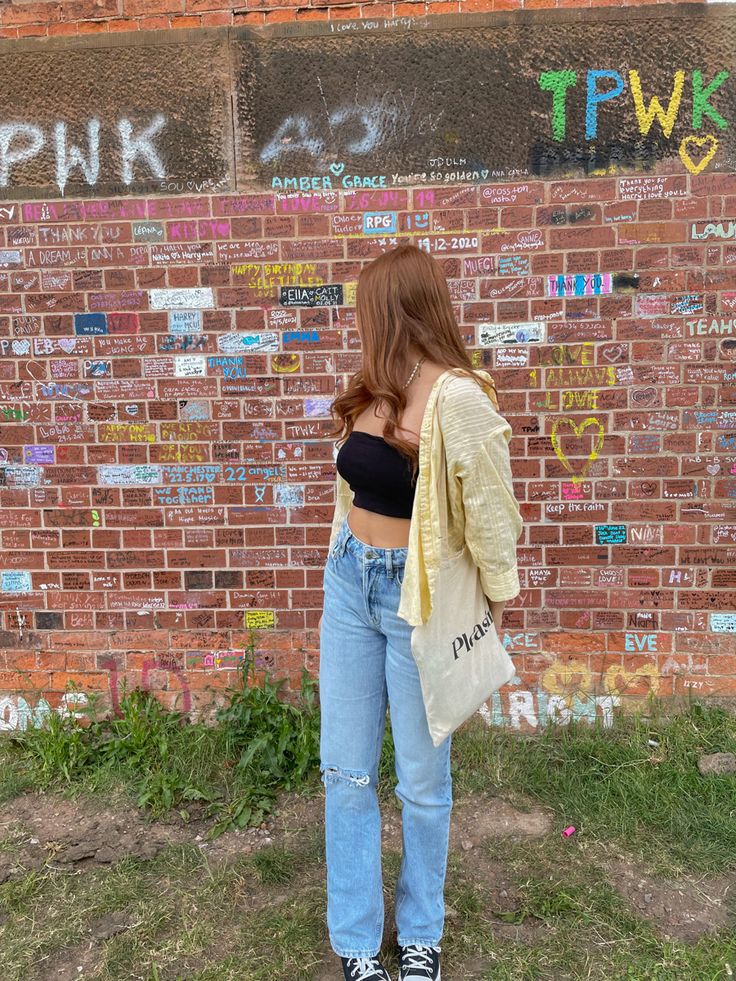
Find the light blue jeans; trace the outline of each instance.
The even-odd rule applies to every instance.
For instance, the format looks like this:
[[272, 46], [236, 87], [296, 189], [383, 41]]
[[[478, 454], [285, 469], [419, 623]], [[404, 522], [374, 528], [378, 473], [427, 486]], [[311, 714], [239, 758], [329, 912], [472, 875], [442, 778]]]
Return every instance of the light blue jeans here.
[[399, 945], [419, 944], [439, 946], [444, 924], [444, 891], [452, 799], [450, 760], [451, 736], [435, 749], [430, 737], [418, 675], [410, 644], [412, 627], [396, 615], [408, 548], [376, 548], [360, 541], [352, 534], [346, 517], [330, 552], [324, 574], [324, 605], [320, 639], [321, 769], [325, 790], [325, 821], [327, 876], [327, 924], [332, 948], [340, 957], [374, 957], [380, 949], [384, 923], [383, 885], [381, 863], [381, 819], [376, 789], [387, 707], [389, 703], [396, 762], [396, 795], [401, 802], [403, 853], [396, 891], [395, 914]]

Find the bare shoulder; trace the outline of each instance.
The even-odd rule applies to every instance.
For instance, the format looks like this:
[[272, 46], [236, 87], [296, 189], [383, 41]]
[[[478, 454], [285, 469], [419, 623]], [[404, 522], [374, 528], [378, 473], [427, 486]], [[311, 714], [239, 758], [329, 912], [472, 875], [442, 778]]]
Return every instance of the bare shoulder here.
[[430, 388], [432, 387], [439, 377], [449, 370], [448, 366], [432, 361], [426, 361], [422, 367], [422, 375], [424, 380], [424, 384]]

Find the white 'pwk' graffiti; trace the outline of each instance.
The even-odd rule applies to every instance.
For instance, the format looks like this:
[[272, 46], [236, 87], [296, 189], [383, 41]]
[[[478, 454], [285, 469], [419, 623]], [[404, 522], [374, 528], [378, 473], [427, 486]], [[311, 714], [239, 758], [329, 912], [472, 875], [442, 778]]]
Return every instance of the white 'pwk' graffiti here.
[[[88, 185], [94, 186], [99, 180], [101, 122], [94, 117], [87, 122], [87, 146], [86, 153], [77, 145], [68, 143], [66, 123], [62, 121], [55, 123], [52, 136], [55, 153], [55, 179], [62, 196], [72, 171], [79, 169]], [[165, 115], [157, 114], [147, 127], [136, 132], [129, 119], [121, 118], [117, 125], [120, 161], [120, 176], [123, 183], [130, 186], [134, 179], [134, 166], [139, 157], [146, 163], [153, 177], [160, 179], [166, 176], [165, 166], [153, 142], [166, 124]], [[0, 187], [6, 187], [10, 182], [13, 167], [38, 155], [46, 143], [46, 136], [39, 126], [28, 123], [0, 123]]]

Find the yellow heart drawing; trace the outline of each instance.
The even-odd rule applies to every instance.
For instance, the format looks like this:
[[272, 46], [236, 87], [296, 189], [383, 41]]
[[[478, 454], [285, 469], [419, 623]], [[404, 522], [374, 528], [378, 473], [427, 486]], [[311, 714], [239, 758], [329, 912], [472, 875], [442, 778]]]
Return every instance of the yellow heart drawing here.
[[645, 695], [650, 692], [657, 694], [661, 679], [657, 667], [652, 664], [644, 664], [638, 668], [630, 671], [618, 665], [612, 665], [607, 669], [604, 683], [607, 692], [611, 694], [636, 696], [637, 695]]
[[[578, 427], [572, 419], [565, 417], [556, 419], [553, 424], [550, 438], [555, 454], [563, 466], [572, 476], [572, 481], [576, 484], [582, 481], [592, 462], [596, 459], [603, 444], [604, 436], [604, 427], [596, 417], [587, 417]], [[564, 425], [569, 425], [575, 436], [579, 438], [588, 427], [595, 427], [597, 431], [597, 441], [588, 456], [579, 474], [575, 474], [570, 462], [561, 448], [557, 430]]]
[[576, 693], [585, 693], [591, 690], [591, 673], [587, 665], [580, 661], [572, 660], [564, 663], [558, 660], [545, 671], [541, 678], [541, 686], [547, 692], [560, 695]]
[[[703, 137], [689, 136], [681, 141], [679, 148], [679, 154], [682, 161], [690, 172], [695, 175], [699, 174], [708, 164], [718, 149], [718, 141], [713, 135], [709, 134]], [[711, 147], [698, 163], [693, 160], [688, 151], [689, 146], [697, 147], [701, 149], [707, 145]]]

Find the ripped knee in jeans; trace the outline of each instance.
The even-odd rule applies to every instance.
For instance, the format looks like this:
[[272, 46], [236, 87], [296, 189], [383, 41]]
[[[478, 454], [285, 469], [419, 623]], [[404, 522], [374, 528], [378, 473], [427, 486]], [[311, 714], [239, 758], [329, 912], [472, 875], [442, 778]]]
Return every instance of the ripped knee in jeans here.
[[358, 786], [363, 787], [367, 786], [370, 782], [370, 776], [366, 771], [350, 770], [345, 769], [332, 765], [322, 764], [320, 769], [323, 783], [342, 781]]

